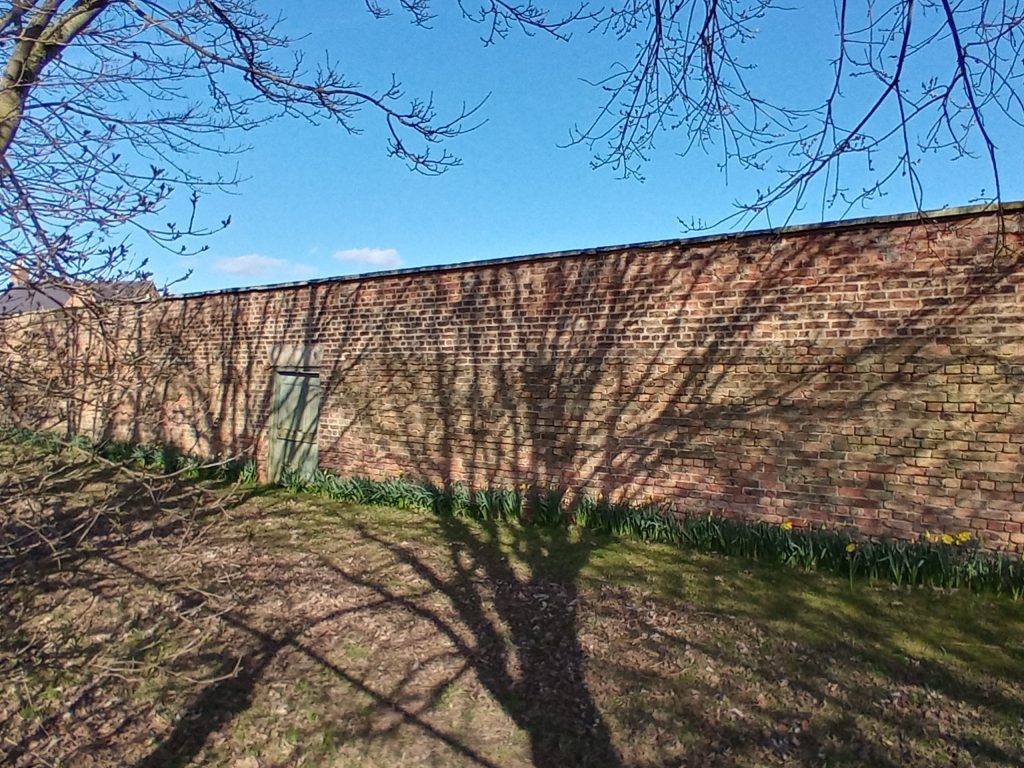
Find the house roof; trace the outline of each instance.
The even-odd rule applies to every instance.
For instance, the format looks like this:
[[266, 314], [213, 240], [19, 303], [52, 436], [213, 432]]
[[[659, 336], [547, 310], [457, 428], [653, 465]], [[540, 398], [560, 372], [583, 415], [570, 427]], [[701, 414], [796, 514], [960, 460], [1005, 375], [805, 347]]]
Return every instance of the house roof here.
[[17, 285], [11, 285], [0, 294], [0, 316], [58, 309], [64, 306], [71, 294], [64, 289], [52, 286], [45, 288], [40, 288]]
[[[29, 285], [12, 283], [0, 293], [0, 316], [64, 308], [77, 293], [66, 286], [46, 283]], [[82, 291], [88, 293], [95, 301], [113, 301], [132, 302], [152, 299], [159, 295], [154, 284], [148, 280], [143, 281], [93, 281], [83, 284]]]

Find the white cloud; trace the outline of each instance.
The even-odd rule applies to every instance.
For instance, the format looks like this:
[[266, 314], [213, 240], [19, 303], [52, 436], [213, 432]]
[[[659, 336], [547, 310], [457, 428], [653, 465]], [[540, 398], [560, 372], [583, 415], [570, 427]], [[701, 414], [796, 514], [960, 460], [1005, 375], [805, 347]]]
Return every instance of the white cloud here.
[[218, 272], [234, 275], [253, 276], [258, 276], [277, 271], [289, 266], [289, 262], [284, 259], [274, 258], [254, 253], [233, 257], [221, 258], [214, 263], [213, 269]]
[[393, 248], [354, 248], [335, 252], [333, 257], [342, 263], [360, 266], [366, 266], [381, 269], [394, 269], [401, 266], [402, 261], [397, 250]]

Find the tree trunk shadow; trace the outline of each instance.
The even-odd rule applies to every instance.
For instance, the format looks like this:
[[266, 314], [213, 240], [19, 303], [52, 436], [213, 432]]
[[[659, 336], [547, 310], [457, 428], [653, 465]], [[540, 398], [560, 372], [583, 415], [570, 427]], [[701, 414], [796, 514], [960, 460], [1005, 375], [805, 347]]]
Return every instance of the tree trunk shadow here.
[[278, 653], [287, 643], [286, 639], [266, 640], [242, 657], [242, 664], [236, 669], [236, 659], [225, 658], [216, 672], [225, 678], [207, 686], [182, 715], [172, 731], [147, 755], [134, 764], [134, 768], [178, 768], [189, 764], [202, 749], [209, 735], [218, 731], [250, 706], [256, 685]]
[[[579, 638], [579, 598], [576, 579], [594, 549], [588, 542], [569, 541], [569, 528], [562, 526], [547, 528], [500, 525], [488, 520], [473, 526], [455, 517], [441, 516], [438, 521], [446, 539], [452, 575], [446, 577], [410, 549], [378, 537], [364, 528], [360, 533], [385, 547], [433, 588], [445, 596], [476, 643], [469, 660], [484, 688], [529, 738], [533, 765], [537, 768], [557, 768], [563, 766], [622, 766], [622, 760], [613, 744], [610, 732], [587, 684], [585, 654]], [[524, 566], [516, 568], [503, 550], [510, 545]], [[557, 556], [557, 568], [552, 567], [552, 558]]]

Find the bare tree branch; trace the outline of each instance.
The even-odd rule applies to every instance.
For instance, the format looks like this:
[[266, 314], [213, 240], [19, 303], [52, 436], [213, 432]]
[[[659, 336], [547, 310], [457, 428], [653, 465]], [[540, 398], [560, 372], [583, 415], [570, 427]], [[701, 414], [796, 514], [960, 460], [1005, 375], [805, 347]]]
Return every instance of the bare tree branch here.
[[[820, 32], [834, 35], [838, 44], [832, 75], [818, 99], [810, 90], [822, 81], [811, 71], [802, 94], [781, 91], [767, 72], [799, 66], [790, 51], [757, 47], [762, 27], [807, 21], [809, 6], [786, 7], [776, 0], [634, 0], [601, 15], [597, 29], [636, 49], [636, 54], [614, 65], [610, 74], [592, 82], [606, 97], [597, 115], [571, 132], [571, 142], [592, 148], [594, 168], [609, 168], [622, 177], [640, 178], [658, 139], [670, 140], [682, 156], [698, 150], [720, 154], [724, 171], [734, 167], [765, 175], [767, 186], [738, 204], [737, 215], [750, 219], [785, 205], [791, 214], [803, 206], [810, 194], [818, 194], [822, 213], [836, 204], [848, 209], [882, 195], [901, 179], [921, 207], [926, 186], [918, 167], [924, 157], [939, 155], [951, 160], [983, 154], [987, 160], [994, 190], [983, 198], [1001, 199], [998, 145], [992, 126], [998, 123], [1004, 130], [1024, 127], [1021, 87], [1024, 74], [1024, 4], [1018, 0], [886, 0], [879, 2], [836, 0], [834, 27]], [[856, 174], [869, 180], [861, 189], [849, 189], [844, 182]], [[857, 164], [858, 174], [843, 170]]]

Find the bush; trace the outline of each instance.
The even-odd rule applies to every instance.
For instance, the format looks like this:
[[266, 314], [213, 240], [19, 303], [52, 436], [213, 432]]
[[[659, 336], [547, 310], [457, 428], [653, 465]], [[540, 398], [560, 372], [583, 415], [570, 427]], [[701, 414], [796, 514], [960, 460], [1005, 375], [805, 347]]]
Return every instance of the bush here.
[[212, 480], [253, 484], [259, 479], [255, 461], [236, 459], [226, 461], [219, 457], [201, 457], [184, 453], [174, 446], [112, 441], [96, 443], [81, 435], [64, 436], [21, 428], [7, 427], [0, 430], [0, 440], [8, 442], [33, 446], [51, 452], [59, 452], [67, 448], [85, 451], [100, 456], [109, 461], [136, 467], [164, 474], [176, 473], [189, 480]]

